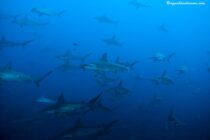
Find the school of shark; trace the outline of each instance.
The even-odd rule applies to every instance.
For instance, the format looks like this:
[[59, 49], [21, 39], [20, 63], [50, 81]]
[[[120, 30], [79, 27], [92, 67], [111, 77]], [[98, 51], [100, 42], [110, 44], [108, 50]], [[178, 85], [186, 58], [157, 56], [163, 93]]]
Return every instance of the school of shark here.
[[[75, 1], [62, 0], [42, 1], [26, 3], [22, 10], [18, 5], [24, 4], [16, 0], [15, 4], [5, 8], [9, 2], [0, 1], [0, 31], [0, 105], [1, 109], [0, 126], [0, 140], [155, 140], [210, 140], [209, 110], [210, 96], [209, 80], [210, 76], [210, 61], [209, 28], [205, 26], [201, 28], [206, 30], [207, 39], [200, 39], [201, 33], [194, 31], [194, 25], [185, 25], [181, 22], [177, 23], [177, 31], [175, 27], [176, 23], [172, 21], [174, 17], [166, 18], [169, 13], [158, 13], [166, 8], [164, 4], [158, 6], [153, 2], [144, 0], [100, 1], [93, 0], [85, 1], [81, 0]], [[192, 34], [192, 44], [188, 44], [182, 37]], [[183, 21], [187, 22], [187, 17], [181, 17]], [[199, 44], [199, 39], [205, 41]], [[184, 32], [185, 28], [191, 33]]]

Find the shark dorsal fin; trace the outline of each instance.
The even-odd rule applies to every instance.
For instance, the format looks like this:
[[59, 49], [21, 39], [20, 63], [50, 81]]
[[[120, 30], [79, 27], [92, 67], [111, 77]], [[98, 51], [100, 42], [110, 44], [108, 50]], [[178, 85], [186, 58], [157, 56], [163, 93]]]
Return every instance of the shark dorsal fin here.
[[120, 62], [119, 56], [118, 58], [117, 56], [115, 63], [119, 64]]
[[119, 83], [118, 82], [118, 87], [123, 87], [123, 81], [121, 79]]
[[7, 71], [12, 70], [12, 62], [11, 61], [9, 62], [4, 66], [3, 70]]
[[64, 97], [64, 96], [63, 92], [62, 92], [59, 97], [56, 103], [57, 104], [63, 104], [65, 102]]
[[80, 118], [78, 118], [75, 123], [74, 128], [75, 129], [76, 129], [80, 128], [84, 126]]
[[107, 53], [104, 53], [100, 59], [100, 61], [107, 62], [108, 62]]

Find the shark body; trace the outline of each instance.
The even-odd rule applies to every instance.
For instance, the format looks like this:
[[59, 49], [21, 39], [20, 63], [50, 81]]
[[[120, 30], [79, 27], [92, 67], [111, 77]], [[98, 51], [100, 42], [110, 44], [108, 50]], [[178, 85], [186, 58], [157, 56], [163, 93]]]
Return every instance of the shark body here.
[[59, 17], [63, 15], [66, 11], [64, 10], [57, 12], [50, 11], [46, 9], [38, 8], [33, 8], [32, 7], [31, 12], [37, 14], [39, 16], [45, 16], [52, 17], [56, 16]]
[[125, 72], [130, 71], [130, 67], [125, 65], [114, 63], [116, 62], [109, 62], [107, 58], [107, 54], [105, 53], [104, 53], [99, 61], [98, 61], [91, 63], [82, 65], [82, 68], [85, 69], [91, 70], [97, 72], [116, 72], [114, 73], [119, 72]]
[[112, 25], [118, 24], [118, 21], [115, 21], [110, 18], [105, 14], [104, 15], [95, 17], [94, 19], [101, 23], [114, 24]]
[[101, 93], [87, 102], [69, 102], [65, 101], [63, 93], [62, 92], [60, 96], [57, 101], [57, 102], [49, 106], [43, 110], [42, 111], [42, 112], [56, 116], [65, 116], [82, 114], [86, 113], [90, 111], [100, 110], [104, 111], [105, 109], [110, 110], [110, 109], [101, 104], [101, 102], [100, 98], [102, 94], [103, 93]]
[[169, 85], [174, 84], [174, 80], [170, 78], [167, 74], [167, 71], [164, 71], [160, 76], [150, 79], [152, 81], [157, 85], [163, 84], [164, 85]]
[[117, 85], [113, 87], [106, 90], [104, 90], [108, 93], [110, 93], [116, 96], [124, 96], [131, 93], [131, 89], [130, 91], [129, 89], [124, 87], [123, 84], [122, 79]]
[[4, 37], [2, 36], [0, 40], [0, 50], [6, 48], [22, 47], [24, 48], [26, 46], [34, 41], [35, 40], [28, 40], [20, 42], [8, 40]]
[[97, 140], [106, 135], [110, 133], [113, 127], [118, 121], [119, 120], [114, 120], [105, 124], [99, 125], [91, 125], [89, 126], [82, 124], [80, 120], [78, 120], [75, 125], [71, 128], [67, 129], [51, 139], [52, 140], [56, 140], [64, 138], [65, 139], [73, 140], [80, 139], [93, 140]]
[[51, 75], [52, 71], [50, 71], [38, 77], [37, 78], [27, 74], [17, 71], [13, 70], [11, 67], [7, 67], [0, 71], [0, 80], [1, 84], [3, 82], [13, 82], [20, 83], [27, 82], [31, 82], [35, 83], [37, 87], [39, 87], [41, 82], [50, 75]]
[[16, 19], [12, 20], [12, 24], [13, 23], [21, 27], [42, 27], [48, 25], [48, 22], [40, 22], [30, 19], [26, 16], [19, 18], [14, 18]]

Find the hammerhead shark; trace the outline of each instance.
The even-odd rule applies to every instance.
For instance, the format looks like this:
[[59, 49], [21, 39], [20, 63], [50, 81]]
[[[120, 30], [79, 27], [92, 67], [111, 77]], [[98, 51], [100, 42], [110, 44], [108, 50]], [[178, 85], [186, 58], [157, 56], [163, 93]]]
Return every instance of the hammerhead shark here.
[[48, 22], [40, 22], [33, 20], [29, 18], [27, 17], [29, 16], [23, 16], [25, 17], [21, 17], [13, 19], [12, 22], [13, 23], [21, 27], [41, 27], [45, 26], [49, 24]]
[[85, 114], [90, 111], [94, 111], [99, 110], [107, 112], [111, 111], [111, 110], [103, 105], [102, 104], [100, 99], [102, 94], [102, 93], [99, 94], [91, 99], [87, 102], [68, 102], [64, 99], [64, 95], [65, 94], [61, 93], [56, 103], [52, 104], [46, 108], [41, 111], [41, 112], [53, 115], [54, 116], [67, 116], [72, 115]]
[[111, 46], [121, 47], [122, 45], [123, 44], [119, 41], [117, 39], [115, 35], [114, 34], [111, 38], [107, 38], [102, 40], [106, 45]]
[[35, 83], [36, 86], [39, 87], [41, 82], [45, 79], [50, 75], [51, 75], [52, 71], [49, 71], [42, 75], [38, 77], [36, 77], [20, 72], [15, 70], [11, 67], [11, 63], [4, 67], [0, 72], [0, 83], [5, 82], [15, 82], [17, 83], [30, 82], [30, 81]]
[[105, 14], [104, 15], [93, 18], [98, 21], [98, 22], [110, 24], [115, 24], [113, 25], [118, 24], [118, 21], [115, 21], [110, 18]]
[[108, 53], [104, 53], [98, 61], [92, 63], [84, 64], [80, 67], [82, 67], [82, 69], [86, 70], [86, 69], [94, 71], [98, 73], [105, 72], [126, 72], [130, 71], [130, 66], [125, 65], [123, 64], [119, 64], [115, 62], [112, 62], [108, 61], [107, 54]]
[[32, 7], [31, 12], [37, 14], [39, 16], [50, 16], [48, 17], [58, 16], [59, 17], [63, 15], [66, 11], [64, 10], [57, 12], [50, 11], [47, 9], [37, 8], [33, 8]]
[[81, 139], [90, 140], [97, 140], [106, 135], [110, 133], [113, 127], [118, 121], [119, 120], [114, 120], [109, 122], [105, 124], [95, 125], [85, 125], [80, 121], [82, 120], [78, 119], [73, 127], [70, 128], [65, 130], [59, 134], [51, 138], [50, 140], [68, 139], [73, 140]]
[[21, 48], [23, 48], [34, 41], [35, 40], [33, 40], [29, 39], [31, 40], [19, 41], [21, 42], [15, 41], [13, 41], [6, 39], [3, 35], [0, 40], [0, 50], [6, 48], [23, 47]]
[[133, 0], [128, 3], [133, 6], [137, 9], [142, 8], [150, 8], [151, 6], [144, 4], [143, 4], [139, 2], [137, 1], [139, 0]]

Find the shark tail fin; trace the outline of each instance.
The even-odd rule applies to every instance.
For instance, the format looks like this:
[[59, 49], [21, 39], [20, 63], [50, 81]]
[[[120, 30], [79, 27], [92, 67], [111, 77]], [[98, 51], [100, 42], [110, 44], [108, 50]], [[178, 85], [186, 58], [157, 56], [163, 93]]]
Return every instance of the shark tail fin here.
[[104, 131], [107, 135], [111, 130], [110, 129], [120, 120], [114, 120], [105, 125], [105, 127]]
[[63, 104], [65, 101], [63, 92], [62, 91], [56, 102], [56, 104]]
[[94, 97], [90, 100], [89, 100], [88, 104], [89, 108], [87, 112], [92, 111], [94, 111], [98, 106], [100, 102], [99, 102], [101, 97], [103, 93], [102, 91], [101, 93], [100, 93], [96, 96]]
[[100, 61], [107, 62], [108, 62], [108, 58], [107, 53], [106, 53], [102, 54], [102, 55], [100, 59]]
[[120, 64], [120, 58], [118, 56], [115, 61], [115, 63]]
[[60, 17], [65, 13], [66, 13], [66, 10], [61, 10], [63, 11], [58, 12], [57, 16]]
[[22, 47], [25, 48], [25, 46], [33, 42], [35, 40], [26, 40], [28, 41], [24, 41], [22, 44]]
[[37, 87], [39, 87], [41, 82], [50, 75], [51, 75], [53, 71], [49, 71], [46, 73], [34, 80], [34, 84], [35, 83]]
[[175, 52], [170, 54], [169, 54], [166, 59], [168, 63], [169, 61], [169, 64], [172, 58], [176, 53]]
[[12, 66], [12, 62], [10, 60], [3, 68], [3, 70], [7, 71], [8, 70], [12, 70], [13, 69]]
[[73, 127], [73, 129], [77, 129], [83, 127], [84, 125], [81, 120], [81, 118], [78, 118], [75, 123]]
[[138, 65], [139, 61], [135, 61], [133, 62], [128, 66], [132, 69], [137, 63]]
[[119, 87], [123, 87], [123, 81], [121, 79], [118, 84]]
[[94, 97], [90, 100], [89, 100], [88, 104], [92, 106], [93, 105], [94, 105], [99, 101], [101, 96], [102, 96], [103, 92], [100, 93], [96, 96]]
[[86, 54], [86, 55], [82, 57], [82, 62], [84, 63], [87, 58], [93, 54], [91, 53], [90, 53]]
[[103, 129], [91, 137], [91, 140], [98, 140], [99, 138], [100, 137], [104, 135], [106, 135], [110, 133], [111, 132], [111, 128], [118, 122], [118, 120], [114, 120], [106, 124], [100, 125], [98, 126], [100, 127], [104, 128]]

